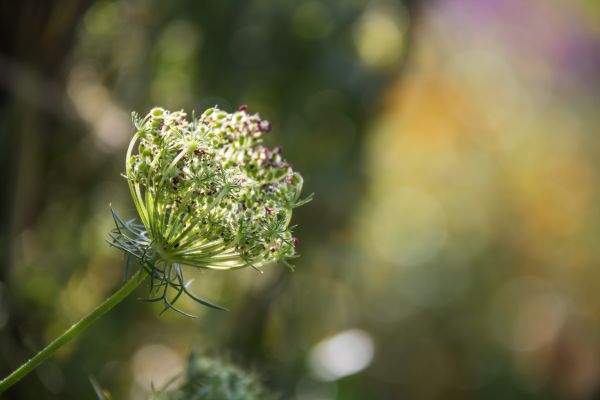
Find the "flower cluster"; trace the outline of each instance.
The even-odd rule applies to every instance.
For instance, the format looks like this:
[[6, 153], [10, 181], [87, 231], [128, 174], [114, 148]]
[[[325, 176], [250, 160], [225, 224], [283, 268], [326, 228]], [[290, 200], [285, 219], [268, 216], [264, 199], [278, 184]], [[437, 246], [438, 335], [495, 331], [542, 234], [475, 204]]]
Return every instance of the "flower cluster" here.
[[252, 372], [246, 371], [226, 360], [211, 358], [192, 354], [188, 361], [185, 373], [185, 380], [176, 388], [170, 389], [166, 388], [157, 393], [155, 400], [207, 400], [224, 399], [247, 400], [275, 400], [281, 397], [268, 391], [261, 383], [259, 377]]
[[261, 136], [270, 130], [270, 123], [256, 114], [250, 114], [244, 105], [237, 112], [228, 113], [217, 108], [208, 109], [198, 118], [189, 120], [183, 111], [171, 112], [161, 108], [153, 108], [143, 119], [134, 114], [134, 123], [137, 131], [130, 144], [127, 155], [126, 174], [135, 205], [145, 228], [149, 244], [144, 256], [164, 265], [182, 265], [218, 270], [260, 266], [271, 261], [286, 261], [296, 256], [297, 239], [293, 237], [289, 225], [293, 209], [309, 200], [300, 198], [303, 179], [282, 156], [281, 148], [270, 149], [261, 145]]

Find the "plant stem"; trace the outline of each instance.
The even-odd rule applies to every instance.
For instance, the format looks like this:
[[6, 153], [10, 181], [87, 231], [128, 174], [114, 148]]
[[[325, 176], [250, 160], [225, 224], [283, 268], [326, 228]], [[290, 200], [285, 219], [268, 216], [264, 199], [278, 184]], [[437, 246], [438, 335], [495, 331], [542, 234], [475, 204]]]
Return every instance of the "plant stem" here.
[[101, 304], [88, 314], [75, 323], [66, 331], [60, 336], [53, 341], [37, 354], [26, 362], [0, 382], [0, 393], [4, 392], [9, 388], [20, 380], [43, 362], [65, 344], [81, 333], [95, 321], [127, 297], [136, 288], [140, 285], [147, 276], [147, 272], [142, 268], [137, 272], [128, 280], [112, 295]]

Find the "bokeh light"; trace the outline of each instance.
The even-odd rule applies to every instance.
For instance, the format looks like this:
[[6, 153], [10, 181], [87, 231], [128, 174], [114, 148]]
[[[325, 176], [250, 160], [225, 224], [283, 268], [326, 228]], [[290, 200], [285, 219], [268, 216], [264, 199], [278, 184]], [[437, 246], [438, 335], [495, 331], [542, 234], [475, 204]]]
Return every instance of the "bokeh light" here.
[[339, 333], [316, 344], [309, 354], [309, 364], [314, 375], [319, 379], [325, 381], [335, 380], [359, 372], [365, 368], [371, 363], [374, 353], [374, 344], [372, 339], [368, 333], [357, 329], [351, 329]]

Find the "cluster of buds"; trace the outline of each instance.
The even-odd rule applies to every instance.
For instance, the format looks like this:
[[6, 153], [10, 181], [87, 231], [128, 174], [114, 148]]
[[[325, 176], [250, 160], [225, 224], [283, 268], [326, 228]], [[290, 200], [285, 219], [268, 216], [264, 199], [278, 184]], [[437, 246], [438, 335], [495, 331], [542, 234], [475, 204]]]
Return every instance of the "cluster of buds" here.
[[289, 265], [287, 260], [296, 257], [297, 239], [293, 237], [289, 225], [293, 209], [309, 200], [300, 198], [303, 179], [282, 156], [281, 148], [270, 149], [261, 145], [261, 136], [270, 130], [270, 123], [256, 114], [250, 114], [243, 105], [237, 112], [228, 113], [217, 108], [209, 108], [198, 118], [189, 120], [183, 111], [171, 112], [161, 108], [154, 108], [143, 118], [134, 114], [134, 123], [137, 131], [129, 146], [126, 163], [126, 175], [133, 198], [150, 243], [147, 254], [154, 262], [166, 265], [187, 265], [195, 267], [220, 270], [244, 268], [249, 266], [257, 268], [271, 261], [281, 261]]

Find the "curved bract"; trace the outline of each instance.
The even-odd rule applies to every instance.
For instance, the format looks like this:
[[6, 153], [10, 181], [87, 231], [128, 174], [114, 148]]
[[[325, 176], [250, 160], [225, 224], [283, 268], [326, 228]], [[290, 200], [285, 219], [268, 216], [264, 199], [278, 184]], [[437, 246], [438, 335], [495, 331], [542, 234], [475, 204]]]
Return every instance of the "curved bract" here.
[[134, 114], [133, 120], [137, 130], [129, 146], [126, 163], [126, 174], [133, 199], [148, 238], [148, 257], [165, 265], [181, 264], [201, 268], [224, 270], [261, 266], [270, 261], [286, 261], [296, 256], [295, 246], [299, 243], [292, 235], [289, 225], [293, 209], [309, 200], [300, 200], [303, 179], [282, 157], [280, 148], [268, 149], [260, 144], [262, 134], [270, 130], [270, 124], [257, 114], [249, 114], [243, 105], [238, 112], [228, 113], [216, 108], [207, 109], [199, 118], [189, 120], [183, 111], [171, 112], [161, 108], [153, 108], [143, 119]]

